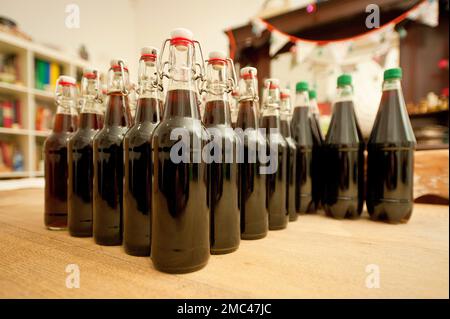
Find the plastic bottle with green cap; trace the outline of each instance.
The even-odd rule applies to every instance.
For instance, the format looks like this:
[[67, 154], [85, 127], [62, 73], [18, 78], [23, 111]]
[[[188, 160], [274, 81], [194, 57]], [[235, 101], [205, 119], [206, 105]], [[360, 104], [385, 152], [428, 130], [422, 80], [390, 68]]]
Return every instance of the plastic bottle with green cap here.
[[291, 133], [296, 145], [296, 180], [295, 199], [297, 212], [301, 214], [316, 212], [316, 206], [313, 200], [312, 193], [313, 186], [312, 169], [312, 150], [314, 145], [310, 115], [309, 87], [307, 82], [302, 81], [296, 84], [296, 95], [291, 124]]
[[296, 145], [291, 133], [290, 124], [292, 116], [292, 110], [291, 101], [290, 90], [286, 89], [282, 89], [280, 95], [281, 104], [280, 109], [280, 127], [281, 133], [284, 137], [288, 145], [287, 177], [286, 204], [290, 222], [297, 220], [298, 216], [295, 205], [295, 185]]
[[288, 146], [286, 141], [280, 131], [280, 92], [278, 79], [266, 79], [264, 83], [262, 106], [261, 128], [265, 129], [266, 137], [270, 145], [270, 152], [276, 151], [277, 163], [276, 167], [274, 171], [266, 174], [267, 183], [266, 184], [266, 200], [268, 208], [269, 218], [269, 230], [277, 230], [286, 228], [289, 219], [286, 203], [287, 171], [286, 168], [288, 152]]
[[322, 153], [321, 151], [324, 138], [321, 130], [320, 121], [320, 116], [316, 96], [316, 90], [309, 90], [310, 108], [310, 117], [313, 140], [312, 168], [313, 188], [313, 199], [317, 208], [320, 205], [323, 191], [322, 172]]
[[401, 85], [402, 72], [401, 68], [392, 68], [384, 72], [383, 92], [380, 104], [368, 144], [368, 167], [367, 194], [366, 198], [368, 211], [373, 220], [380, 220], [392, 223], [404, 223], [410, 219], [413, 207], [414, 153], [416, 142], [403, 97]]
[[360, 216], [363, 207], [364, 189], [364, 142], [354, 110], [352, 79], [349, 74], [343, 74], [337, 78], [337, 97], [334, 104], [332, 117], [323, 148], [323, 157], [327, 165], [323, 165], [324, 171], [323, 178], [325, 189], [322, 201], [323, 206], [327, 215], [338, 219], [347, 218], [356, 218]]

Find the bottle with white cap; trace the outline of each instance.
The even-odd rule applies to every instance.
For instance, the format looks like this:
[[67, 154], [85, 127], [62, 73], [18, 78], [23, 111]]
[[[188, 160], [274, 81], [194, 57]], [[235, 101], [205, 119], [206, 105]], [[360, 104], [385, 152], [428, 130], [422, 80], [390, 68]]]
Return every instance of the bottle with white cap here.
[[93, 177], [93, 138], [103, 126], [103, 115], [101, 110], [103, 101], [99, 86], [99, 74], [97, 70], [89, 68], [84, 70], [82, 78], [81, 99], [82, 105], [80, 115], [80, 122], [79, 127], [75, 134], [71, 137], [68, 143], [68, 163], [69, 167], [68, 176], [68, 228], [70, 235], [78, 237], [88, 237], [92, 236], [92, 199]]
[[209, 190], [211, 217], [211, 254], [218, 254], [231, 253], [238, 248], [240, 241], [240, 216], [238, 204], [238, 167], [236, 155], [236, 145], [238, 138], [231, 126], [231, 118], [229, 100], [229, 94], [236, 86], [236, 79], [234, 71], [234, 65], [231, 59], [227, 58], [224, 52], [214, 51], [209, 54], [209, 58], [207, 63], [206, 82], [205, 88], [206, 96], [205, 112], [203, 121], [213, 138], [210, 144], [213, 150], [211, 157], [211, 178]]
[[295, 208], [295, 179], [296, 149], [295, 141], [292, 137], [290, 127], [290, 123], [292, 116], [292, 109], [290, 91], [289, 89], [280, 89], [280, 131], [283, 136], [286, 140], [288, 147], [288, 155], [286, 169], [287, 167], [287, 183], [286, 200], [287, 208], [289, 216], [289, 221], [293, 221], [297, 220], [298, 216], [297, 212]]
[[160, 121], [162, 112], [161, 87], [158, 80], [156, 65], [158, 57], [158, 50], [153, 47], [143, 47], [140, 53], [138, 80], [139, 86], [137, 92], [139, 96], [137, 100], [137, 106], [134, 126], [126, 134], [124, 140], [124, 156], [125, 168], [124, 189], [123, 244], [126, 253], [137, 256], [150, 256], [150, 232], [152, 176], [151, 169], [151, 134]]
[[301, 81], [296, 84], [296, 95], [291, 124], [291, 132], [296, 144], [296, 184], [295, 197], [297, 213], [303, 214], [308, 213], [312, 213], [316, 211], [316, 206], [313, 197], [312, 161], [313, 138], [310, 117], [310, 106], [308, 88], [308, 82]]
[[287, 178], [288, 145], [280, 130], [280, 98], [279, 79], [269, 78], [264, 81], [262, 107], [261, 128], [265, 129], [266, 137], [270, 145], [270, 150], [272, 159], [276, 156], [276, 167], [275, 171], [267, 175], [266, 192], [269, 216], [269, 230], [277, 230], [286, 228], [289, 217], [286, 202], [286, 191], [288, 183]]
[[45, 202], [44, 221], [46, 228], [54, 230], [67, 228], [67, 179], [68, 173], [67, 146], [67, 142], [69, 138], [75, 130], [73, 116], [73, 110], [76, 105], [77, 91], [75, 79], [71, 77], [62, 75], [57, 79], [55, 97], [57, 108], [52, 132], [47, 138], [44, 143], [45, 163], [44, 167], [45, 175]]
[[107, 102], [104, 126], [94, 138], [93, 149], [94, 174], [93, 191], [93, 236], [96, 243], [102, 245], [120, 245], [122, 241], [123, 185], [124, 168], [123, 161], [123, 138], [125, 133], [132, 124], [128, 98], [129, 88], [129, 77], [128, 70], [124, 62], [119, 59], [111, 60], [108, 76], [108, 91]]
[[[198, 93], [196, 81], [203, 78], [204, 68], [202, 64], [203, 58], [197, 58], [196, 47], [201, 47], [193, 38], [192, 32], [186, 29], [176, 29], [171, 34], [171, 38], [166, 40], [161, 51], [161, 58], [158, 64], [158, 74], [169, 79], [165, 101], [163, 118], [154, 131], [152, 137], [153, 157], [152, 223], [151, 230], [151, 257], [154, 267], [160, 271], [172, 273], [183, 273], [195, 271], [205, 266], [209, 260], [210, 250], [210, 222], [207, 198], [208, 174], [209, 167], [202, 159], [202, 148], [209, 142], [208, 134], [200, 119], [198, 104]], [[169, 43], [167, 61], [164, 54]]]
[[231, 92], [230, 106], [231, 116], [231, 125], [234, 129], [236, 126], [237, 119], [238, 113], [238, 106], [239, 94], [238, 87]]
[[261, 164], [259, 160], [259, 150], [267, 146], [267, 141], [263, 135], [258, 132], [258, 118], [257, 114], [258, 104], [257, 72], [256, 68], [250, 67], [246, 67], [241, 69], [240, 73], [241, 77], [239, 88], [240, 95], [239, 96], [238, 115], [236, 125], [236, 129], [241, 129], [244, 133], [240, 138], [243, 145], [238, 167], [239, 171], [239, 198], [241, 218], [241, 239], [259, 239], [265, 237], [268, 231], [268, 214], [266, 196], [266, 176], [260, 173]]

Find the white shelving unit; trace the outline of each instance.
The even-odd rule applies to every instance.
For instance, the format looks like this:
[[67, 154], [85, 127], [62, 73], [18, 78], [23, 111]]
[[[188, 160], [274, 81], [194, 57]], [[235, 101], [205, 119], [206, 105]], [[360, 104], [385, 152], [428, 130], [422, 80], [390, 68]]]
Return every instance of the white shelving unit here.
[[68, 55], [33, 42], [27, 41], [4, 32], [0, 32], [0, 52], [5, 53], [16, 53], [18, 58], [21, 84], [13, 84], [0, 82], [0, 95], [7, 96], [20, 100], [20, 104], [23, 124], [21, 128], [6, 128], [0, 127], [0, 139], [11, 139], [20, 146], [24, 159], [24, 164], [25, 170], [22, 172], [0, 172], [0, 180], [14, 178], [29, 178], [43, 176], [43, 172], [39, 169], [39, 159], [37, 155], [37, 147], [42, 144], [49, 133], [48, 131], [39, 131], [35, 129], [36, 107], [38, 101], [50, 106], [55, 112], [55, 106], [53, 100], [53, 92], [40, 90], [35, 88], [35, 58], [57, 63], [62, 66], [62, 73], [76, 77], [77, 71], [89, 66], [89, 62], [83, 60], [75, 56]]

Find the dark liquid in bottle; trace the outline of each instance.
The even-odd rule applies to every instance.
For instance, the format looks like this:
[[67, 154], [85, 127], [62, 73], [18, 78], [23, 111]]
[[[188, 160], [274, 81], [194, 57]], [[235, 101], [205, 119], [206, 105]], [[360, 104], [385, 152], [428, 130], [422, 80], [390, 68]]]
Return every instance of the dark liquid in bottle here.
[[298, 216], [297, 211], [295, 205], [295, 175], [296, 153], [296, 149], [295, 142], [291, 136], [290, 127], [288, 120], [280, 120], [280, 129], [281, 133], [286, 140], [288, 146], [287, 151], [288, 151], [287, 158], [287, 166], [286, 164], [287, 172], [287, 178], [286, 201], [286, 208], [288, 212], [289, 216], [289, 221], [293, 221], [297, 220]]
[[80, 113], [80, 127], [74, 135], [70, 139], [68, 145], [69, 174], [68, 185], [68, 228], [70, 235], [78, 237], [88, 237], [92, 236], [92, 195], [93, 173], [93, 152], [92, 148], [93, 138], [102, 127], [103, 119], [102, 115], [94, 113]]
[[[279, 119], [274, 115], [270, 115], [268, 116], [263, 116], [261, 122], [261, 127], [266, 129], [266, 137], [269, 142], [268, 155], [277, 158], [271, 158], [270, 165], [274, 167], [274, 160], [277, 160], [277, 166], [274, 173], [266, 175], [266, 198], [269, 216], [269, 230], [277, 230], [286, 228], [289, 218], [288, 210], [286, 208], [287, 166], [288, 146], [280, 131], [276, 132], [271, 132], [270, 129], [280, 129]], [[275, 154], [270, 155], [269, 151]]]
[[[204, 122], [206, 127], [211, 128], [215, 128], [213, 141], [216, 151], [220, 153], [221, 162], [212, 162], [210, 165], [210, 175], [209, 200], [211, 227], [210, 231], [211, 249], [211, 254], [223, 254], [233, 252], [238, 248], [240, 241], [240, 215], [238, 201], [238, 178], [237, 171], [238, 167], [236, 155], [236, 145], [237, 137], [234, 133], [226, 120], [230, 116], [229, 107], [223, 100], [207, 101], [205, 108]], [[214, 142], [216, 138], [221, 142]]]
[[93, 235], [96, 243], [102, 245], [120, 245], [122, 241], [123, 177], [124, 173], [123, 150], [123, 137], [131, 123], [131, 117], [127, 98], [119, 93], [111, 93], [108, 97], [108, 102], [104, 126], [102, 130], [95, 136], [93, 145], [94, 155], [93, 212]]
[[[201, 159], [201, 151], [204, 145], [208, 142], [207, 133], [200, 120], [198, 109], [196, 93], [190, 90], [170, 90], [167, 94], [163, 119], [153, 133], [152, 139], [153, 155], [153, 179], [152, 202], [151, 257], [155, 268], [161, 271], [172, 273], [184, 273], [194, 271], [206, 266], [210, 253], [210, 225], [209, 210], [207, 204], [207, 166]], [[185, 128], [189, 134], [190, 146], [182, 148], [182, 142], [170, 138], [171, 131], [178, 128]], [[174, 155], [179, 157], [171, 159], [171, 148]], [[181, 162], [184, 155], [189, 162]]]
[[298, 213], [302, 214], [315, 212], [316, 208], [312, 196], [313, 184], [312, 175], [312, 162], [313, 140], [311, 124], [308, 114], [309, 110], [308, 107], [295, 107], [291, 123], [291, 133], [296, 145], [296, 188], [295, 193], [296, 209]]
[[74, 130], [72, 116], [68, 114], [57, 113], [55, 117], [54, 127], [50, 136], [46, 139], [44, 147], [45, 157], [45, 209], [44, 218], [45, 226], [50, 229], [62, 229], [67, 227], [67, 179], [68, 175], [67, 154], [67, 145], [68, 139]]
[[325, 192], [323, 202], [324, 208], [327, 215], [336, 218], [355, 218], [360, 216], [363, 207], [364, 191], [364, 143], [360, 129], [356, 119], [353, 107], [353, 102], [349, 101], [344, 101], [335, 103], [332, 118], [323, 149], [326, 162], [324, 169]]
[[251, 100], [244, 100], [239, 103], [239, 111], [236, 124], [236, 128], [240, 128], [244, 131], [248, 130], [244, 136], [242, 149], [243, 159], [238, 165], [239, 183], [239, 192], [240, 196], [239, 201], [241, 217], [241, 239], [259, 239], [265, 237], [268, 231], [268, 210], [266, 198], [266, 175], [260, 173], [260, 163], [258, 153], [258, 144], [267, 144], [265, 137], [258, 133], [255, 113], [257, 110], [257, 106], [255, 102]]
[[162, 106], [162, 101], [154, 98], [140, 98], [137, 103], [136, 123], [126, 134], [124, 140], [125, 162], [124, 207], [124, 249], [128, 254], [138, 256], [150, 256], [151, 224], [151, 192], [152, 180], [151, 157], [152, 152], [151, 143], [151, 134], [160, 121]]
[[311, 165], [312, 175], [312, 195], [315, 207], [318, 209], [321, 203], [321, 200], [323, 196], [323, 189], [324, 189], [322, 172], [323, 166], [327, 164], [323, 162], [322, 147], [324, 140], [323, 136], [318, 119], [318, 115], [312, 114], [310, 118], [313, 140], [312, 161]]
[[408, 115], [404, 106], [400, 101], [400, 92], [396, 90], [386, 90], [383, 94], [379, 110], [368, 145], [368, 160], [367, 205], [368, 211], [372, 219], [395, 223], [407, 222], [411, 216], [413, 207], [413, 176], [414, 158], [415, 138], [410, 126]]

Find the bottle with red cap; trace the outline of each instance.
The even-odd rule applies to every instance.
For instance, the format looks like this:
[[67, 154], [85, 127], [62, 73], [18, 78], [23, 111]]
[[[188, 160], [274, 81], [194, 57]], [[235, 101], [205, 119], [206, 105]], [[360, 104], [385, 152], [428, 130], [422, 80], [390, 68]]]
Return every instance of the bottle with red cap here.
[[289, 216], [289, 221], [293, 221], [297, 220], [298, 216], [295, 204], [295, 186], [296, 182], [295, 180], [296, 148], [295, 141], [292, 137], [291, 133], [290, 124], [292, 116], [292, 111], [290, 91], [287, 89], [280, 89], [280, 131], [287, 143], [288, 149], [287, 162], [286, 166], [287, 172], [286, 206]]
[[296, 95], [291, 124], [291, 132], [296, 144], [296, 196], [295, 194], [296, 208], [298, 213], [302, 214], [315, 212], [316, 210], [312, 195], [313, 186], [312, 173], [312, 158], [313, 140], [310, 116], [310, 106], [307, 82], [298, 82], [296, 85]]
[[410, 219], [413, 209], [414, 153], [416, 141], [407, 112], [401, 86], [402, 68], [393, 68], [385, 71], [384, 76], [383, 91], [380, 105], [368, 144], [367, 187], [367, 209], [372, 219], [393, 223], [405, 223]]
[[347, 218], [356, 218], [360, 216], [363, 207], [364, 193], [364, 141], [361, 132], [354, 110], [352, 78], [351, 75], [344, 74], [338, 77], [337, 84], [337, 98], [334, 104], [332, 117], [328, 131], [325, 140], [323, 150], [327, 163], [324, 167], [324, 177], [325, 193], [323, 199], [323, 203], [324, 209], [327, 215], [338, 219]]
[[158, 80], [156, 67], [158, 52], [156, 48], [144, 46], [141, 50], [141, 56], [139, 61], [138, 90], [137, 106], [134, 126], [126, 134], [124, 140], [124, 160], [125, 164], [124, 195], [124, 223], [123, 244], [126, 252], [131, 255], [140, 256], [150, 256], [150, 251], [151, 185], [152, 180], [151, 163], [151, 134], [160, 121], [162, 113], [161, 87]]
[[235, 129], [237, 120], [238, 112], [238, 108], [239, 92], [238, 87], [231, 92], [230, 106], [231, 116], [231, 125], [233, 129], [234, 127]]
[[205, 91], [206, 95], [205, 113], [203, 122], [213, 138], [210, 144], [211, 156], [209, 198], [211, 225], [211, 254], [224, 254], [233, 252], [238, 248], [240, 241], [240, 216], [238, 204], [238, 191], [236, 146], [238, 139], [231, 126], [231, 117], [229, 99], [229, 93], [236, 87], [236, 79], [232, 59], [226, 58], [225, 53], [217, 51], [209, 54], [207, 66]]
[[75, 130], [73, 115], [73, 110], [76, 105], [76, 96], [77, 92], [75, 79], [68, 76], [61, 76], [57, 79], [55, 98], [57, 108], [52, 132], [47, 138], [44, 143], [45, 163], [45, 204], [44, 223], [47, 228], [53, 230], [63, 229], [67, 227], [67, 183], [68, 171], [67, 148], [68, 139]]
[[70, 138], [68, 145], [68, 163], [69, 167], [68, 180], [68, 228], [70, 235], [78, 237], [88, 237], [92, 236], [92, 202], [93, 168], [93, 138], [103, 126], [103, 115], [101, 110], [102, 104], [102, 95], [99, 89], [99, 78], [97, 69], [87, 69], [83, 71], [82, 82], [82, 91], [80, 119], [79, 127], [75, 134]]
[[[192, 32], [183, 28], [173, 30], [170, 38], [164, 42], [158, 65], [158, 74], [169, 79], [165, 101], [163, 118], [154, 131], [152, 137], [153, 159], [152, 163], [153, 173], [152, 201], [151, 256], [154, 267], [160, 271], [172, 273], [183, 273], [195, 271], [205, 266], [209, 260], [210, 250], [210, 222], [207, 198], [208, 176], [207, 172], [208, 166], [202, 159], [202, 150], [209, 140], [208, 134], [200, 119], [198, 104], [198, 94], [196, 81], [203, 78], [204, 73], [203, 58], [198, 56], [201, 51], [200, 45], [193, 38]], [[168, 58], [165, 62], [165, 55], [168, 43]]]
[[286, 228], [289, 218], [286, 206], [287, 168], [288, 145], [280, 130], [281, 129], [280, 120], [280, 92], [278, 79], [269, 78], [264, 81], [262, 108], [261, 128], [265, 129], [266, 137], [270, 145], [270, 156], [272, 156], [272, 164], [275, 169], [273, 173], [266, 174], [266, 199], [268, 207], [269, 219], [269, 230], [277, 230]]
[[132, 124], [128, 98], [129, 78], [128, 69], [122, 60], [112, 60], [108, 74], [108, 89], [107, 102], [104, 126], [94, 138], [93, 147], [94, 178], [93, 185], [93, 236], [96, 243], [102, 245], [121, 245], [122, 241], [123, 180], [124, 172], [123, 149], [123, 138], [125, 133]]
[[261, 163], [259, 160], [259, 150], [264, 149], [267, 145], [267, 141], [263, 135], [258, 131], [259, 126], [257, 113], [259, 106], [258, 90], [256, 77], [257, 75], [257, 69], [252, 67], [246, 67], [241, 69], [240, 73], [241, 77], [239, 88], [239, 110], [236, 125], [236, 130], [241, 129], [243, 133], [241, 152], [242, 159], [239, 162], [239, 192], [240, 196], [239, 200], [241, 217], [241, 239], [258, 239], [263, 238], [267, 235], [268, 229], [268, 211], [266, 197], [266, 175], [260, 173]]

